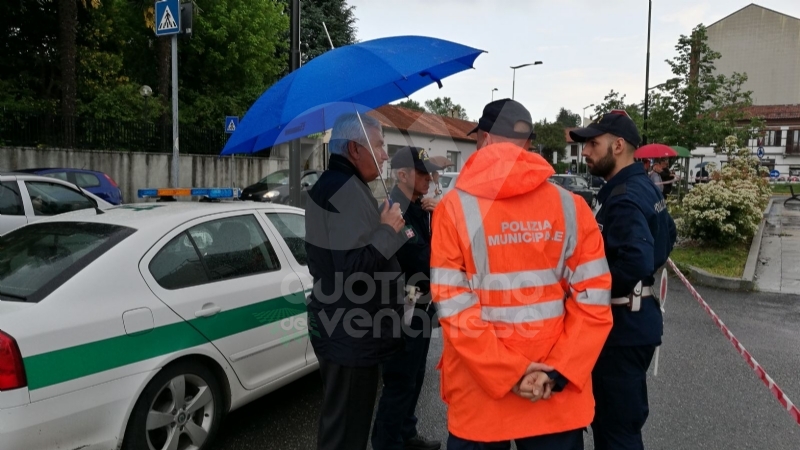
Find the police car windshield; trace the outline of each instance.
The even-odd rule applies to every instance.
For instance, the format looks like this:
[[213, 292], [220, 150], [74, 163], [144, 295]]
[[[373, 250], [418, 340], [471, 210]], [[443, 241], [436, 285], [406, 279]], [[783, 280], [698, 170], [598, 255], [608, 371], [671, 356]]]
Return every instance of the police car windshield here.
[[53, 222], [27, 225], [0, 237], [0, 300], [38, 302], [72, 277], [101, 255], [134, 232], [131, 228], [107, 224], [70, 222], [64, 223]]

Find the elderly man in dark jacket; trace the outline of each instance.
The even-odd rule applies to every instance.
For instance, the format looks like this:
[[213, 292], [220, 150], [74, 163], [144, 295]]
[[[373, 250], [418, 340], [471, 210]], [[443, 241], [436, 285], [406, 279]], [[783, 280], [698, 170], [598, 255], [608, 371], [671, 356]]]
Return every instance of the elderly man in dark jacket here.
[[335, 123], [331, 135], [329, 169], [323, 173], [311, 191], [305, 215], [308, 266], [315, 283], [308, 302], [309, 328], [311, 341], [319, 361], [323, 380], [324, 398], [320, 418], [317, 448], [321, 450], [366, 450], [380, 373], [379, 364], [404, 346], [401, 329], [405, 284], [401, 268], [394, 254], [408, 239], [401, 231], [405, 225], [399, 204], [390, 205], [388, 200], [379, 207], [367, 183], [379, 177], [379, 169], [387, 159], [381, 127], [377, 121], [367, 116], [342, 115]]

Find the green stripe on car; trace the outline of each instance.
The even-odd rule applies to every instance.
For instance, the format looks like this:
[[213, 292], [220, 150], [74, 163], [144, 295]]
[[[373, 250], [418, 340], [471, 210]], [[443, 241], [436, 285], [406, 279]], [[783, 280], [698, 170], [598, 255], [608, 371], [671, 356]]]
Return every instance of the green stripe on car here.
[[305, 292], [298, 292], [293, 294], [222, 312], [212, 317], [194, 319], [188, 322], [183, 321], [155, 328], [149, 331], [130, 335], [123, 335], [23, 358], [30, 390], [39, 389], [179, 351], [233, 335], [276, 322], [306, 312]]

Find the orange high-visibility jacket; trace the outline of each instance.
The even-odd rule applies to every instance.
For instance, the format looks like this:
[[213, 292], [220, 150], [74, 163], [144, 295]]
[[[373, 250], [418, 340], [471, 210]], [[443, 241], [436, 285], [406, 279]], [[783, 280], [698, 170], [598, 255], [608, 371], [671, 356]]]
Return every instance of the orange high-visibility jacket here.
[[[611, 280], [599, 227], [585, 200], [547, 181], [554, 171], [542, 157], [511, 144], [494, 144], [477, 151], [466, 163], [453, 190], [442, 199], [434, 214], [431, 259], [431, 287], [444, 337], [444, 351], [439, 365], [442, 400], [448, 404], [448, 430], [462, 439], [485, 442], [523, 438], [572, 430], [589, 426], [594, 416], [591, 372], [612, 326], [610, 299]], [[551, 365], [569, 381], [565, 388], [548, 399], [533, 403], [511, 392], [532, 361]]]

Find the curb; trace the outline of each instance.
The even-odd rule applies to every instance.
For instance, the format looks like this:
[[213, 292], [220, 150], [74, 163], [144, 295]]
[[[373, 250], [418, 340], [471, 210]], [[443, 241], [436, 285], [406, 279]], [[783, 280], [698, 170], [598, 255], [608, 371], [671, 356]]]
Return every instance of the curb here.
[[688, 266], [690, 277], [698, 284], [709, 287], [728, 290], [750, 292], [756, 290], [755, 275], [764, 229], [766, 224], [766, 220], [771, 210], [774, 201], [771, 197], [764, 211], [757, 231], [753, 238], [743, 273], [742, 278], [734, 278], [715, 275], [693, 266]]

